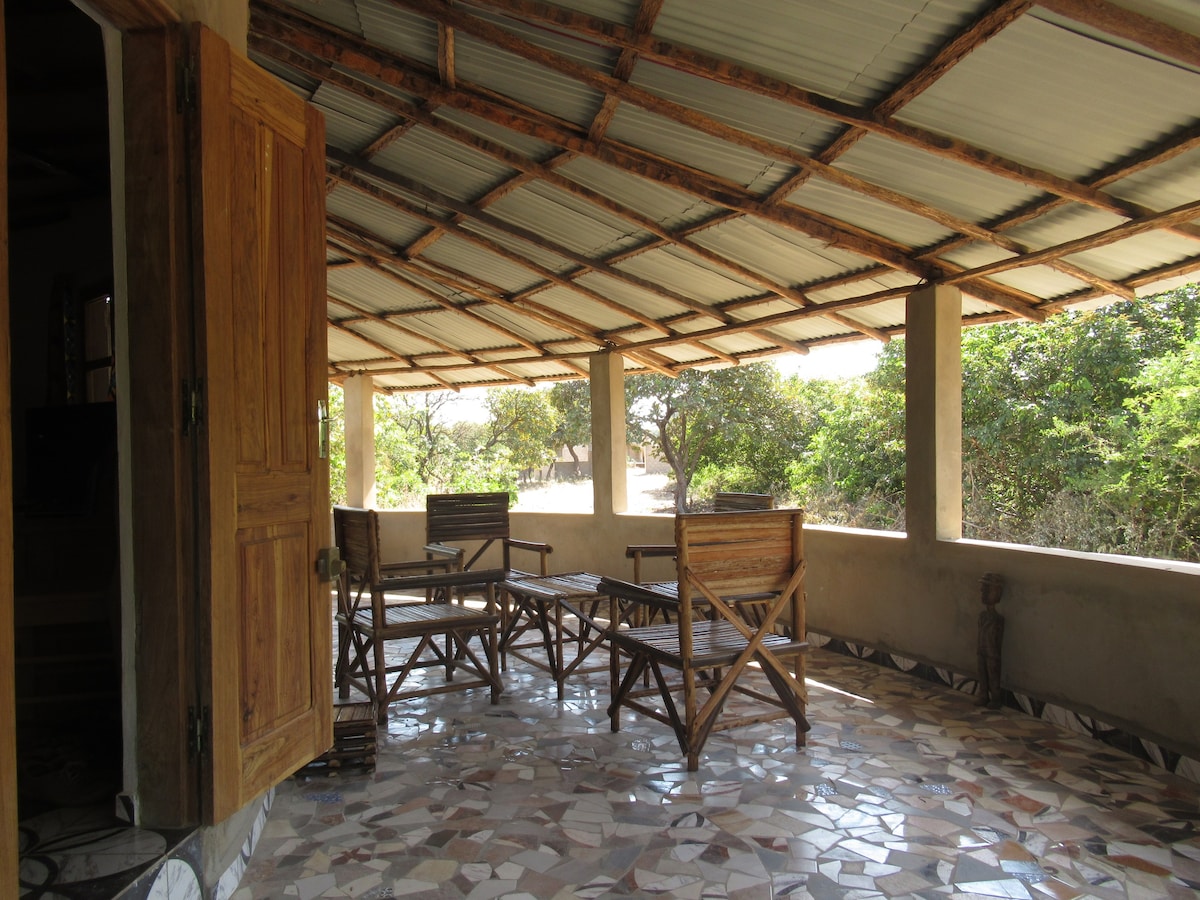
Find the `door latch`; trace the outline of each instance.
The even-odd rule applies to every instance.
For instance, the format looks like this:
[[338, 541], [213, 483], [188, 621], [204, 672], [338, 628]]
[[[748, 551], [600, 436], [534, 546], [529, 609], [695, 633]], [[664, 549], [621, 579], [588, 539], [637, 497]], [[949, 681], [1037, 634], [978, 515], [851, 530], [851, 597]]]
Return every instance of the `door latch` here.
[[339, 547], [320, 548], [316, 565], [319, 578], [322, 582], [330, 582], [336, 580], [341, 574], [344, 568], [344, 562], [340, 557]]

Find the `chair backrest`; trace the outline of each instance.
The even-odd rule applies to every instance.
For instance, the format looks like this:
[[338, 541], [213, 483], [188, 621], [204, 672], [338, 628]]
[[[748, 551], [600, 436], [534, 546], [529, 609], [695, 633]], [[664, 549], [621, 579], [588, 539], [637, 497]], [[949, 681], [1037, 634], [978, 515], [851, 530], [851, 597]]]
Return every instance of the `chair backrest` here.
[[745, 510], [775, 509], [775, 500], [774, 495], [759, 493], [727, 492], [718, 492], [714, 493], [714, 511], [721, 512]]
[[[362, 591], [363, 587], [373, 585], [380, 581], [380, 567], [378, 515], [375, 510], [343, 506], [333, 506], [334, 539], [344, 565], [343, 576], [347, 582], [346, 587], [357, 583]], [[349, 603], [348, 595], [345, 599]]]
[[[699, 584], [723, 600], [769, 598], [784, 590], [804, 564], [803, 531], [804, 512], [798, 508], [739, 512], [678, 514], [675, 525], [681, 627], [692, 618], [692, 602], [704, 602]], [[788, 626], [803, 635], [803, 602], [793, 604]]]
[[[477, 492], [453, 494], [431, 494], [426, 497], [426, 539], [429, 544], [451, 544], [464, 541], [481, 541], [482, 545], [465, 565], [468, 570], [495, 540], [505, 541], [510, 537], [509, 496], [508, 492]], [[505, 553], [505, 568], [509, 564]]]

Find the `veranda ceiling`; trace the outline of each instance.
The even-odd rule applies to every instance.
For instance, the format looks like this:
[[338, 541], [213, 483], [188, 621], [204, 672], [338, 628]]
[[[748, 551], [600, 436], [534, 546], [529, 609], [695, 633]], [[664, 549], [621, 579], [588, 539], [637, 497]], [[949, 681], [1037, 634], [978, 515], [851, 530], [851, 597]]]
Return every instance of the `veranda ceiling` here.
[[1200, 271], [1200, 3], [1191, 0], [575, 0], [251, 0], [250, 55], [325, 112], [327, 130], [329, 355], [331, 379], [368, 372], [381, 390], [418, 390], [534, 382], [586, 376], [589, 355], [608, 348], [622, 352], [627, 370], [674, 372], [695, 365], [727, 364], [847, 340], [885, 340], [904, 331], [905, 296], [924, 281], [961, 287], [964, 323], [1043, 318], [1075, 304], [1108, 302], [1165, 289]]

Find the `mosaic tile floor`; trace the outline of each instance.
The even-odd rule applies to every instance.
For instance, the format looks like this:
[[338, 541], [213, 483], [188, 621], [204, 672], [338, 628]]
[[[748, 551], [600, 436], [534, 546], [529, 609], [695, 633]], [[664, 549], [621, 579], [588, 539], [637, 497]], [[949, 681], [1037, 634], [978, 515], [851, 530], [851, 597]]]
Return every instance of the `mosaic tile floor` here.
[[546, 674], [510, 664], [504, 696], [496, 707], [477, 689], [392, 708], [373, 773], [289, 780], [278, 789], [264, 832], [233, 900], [342, 897], [467, 898], [471, 900], [631, 897], [726, 898], [1179, 898], [1200, 896], [1200, 787], [1084, 737], [1009, 709], [979, 710], [967, 695], [826, 650], [815, 650], [809, 668], [811, 732], [803, 752], [789, 746], [787, 726], [766, 724], [711, 736], [699, 772], [688, 774], [672, 734], [664, 727], [627, 712], [617, 735], [608, 729], [606, 676], [572, 678], [560, 703]]

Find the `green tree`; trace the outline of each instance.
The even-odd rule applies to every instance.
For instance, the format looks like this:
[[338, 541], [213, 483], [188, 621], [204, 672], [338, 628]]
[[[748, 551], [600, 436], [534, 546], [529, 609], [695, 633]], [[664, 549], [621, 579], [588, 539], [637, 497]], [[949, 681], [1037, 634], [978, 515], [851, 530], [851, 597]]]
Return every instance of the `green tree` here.
[[772, 367], [757, 364], [706, 371], [686, 370], [674, 378], [658, 374], [634, 376], [626, 380], [627, 417], [630, 439], [653, 441], [671, 468], [675, 482], [676, 510], [685, 513], [691, 506], [690, 487], [699, 466], [715, 457], [711, 455], [720, 447], [736, 444], [739, 432], [763, 427], [762, 414], [777, 386], [778, 376]]
[[1200, 299], [1195, 285], [1157, 297], [1056, 316], [1044, 323], [991, 325], [967, 330], [963, 340], [964, 534], [976, 538], [1041, 544], [1086, 550], [1112, 550], [1123, 542], [1106, 506], [1098, 502], [1102, 492], [1095, 478], [1120, 441], [1120, 430], [1107, 424], [1126, 419], [1126, 403], [1135, 394], [1138, 373], [1160, 357], [1175, 353], [1196, 334]]
[[489, 412], [488, 435], [483, 446], [485, 450], [501, 447], [506, 448], [510, 462], [520, 472], [521, 480], [526, 480], [530, 472], [552, 463], [557, 454], [555, 434], [560, 415], [551, 402], [549, 391], [537, 389], [503, 388], [489, 390], [485, 402]]
[[1200, 560], [1200, 341], [1189, 342], [1180, 351], [1154, 360], [1131, 383], [1135, 394], [1125, 401], [1128, 417], [1110, 420], [1108, 450], [1103, 477], [1091, 486], [1112, 511], [1130, 553], [1178, 559]]
[[904, 341], [891, 341], [880, 353], [876, 369], [863, 378], [812, 382], [797, 392], [807, 422], [804, 431], [808, 436], [807, 444], [788, 466], [790, 490], [806, 508], [812, 521], [861, 527], [894, 529], [903, 528], [905, 479]]
[[345, 445], [344, 392], [340, 385], [330, 383], [328, 387], [329, 395], [329, 480], [330, 500], [333, 505], [345, 504], [347, 499], [345, 464], [346, 462]]
[[560, 416], [553, 434], [553, 440], [556, 448], [565, 446], [574, 463], [574, 473], [577, 477], [580, 472], [577, 446], [591, 446], [590, 382], [583, 380], [575, 380], [556, 383], [550, 390], [550, 402]]

